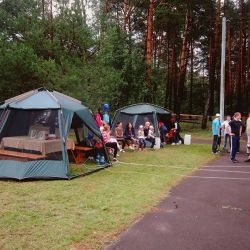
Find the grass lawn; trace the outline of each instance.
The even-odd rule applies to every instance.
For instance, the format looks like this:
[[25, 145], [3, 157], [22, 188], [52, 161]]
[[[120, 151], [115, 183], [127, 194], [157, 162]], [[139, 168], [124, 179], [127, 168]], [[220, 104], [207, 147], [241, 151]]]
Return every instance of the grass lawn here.
[[212, 134], [210, 126], [210, 123], [208, 123], [208, 128], [203, 130], [203, 129], [199, 128], [202, 126], [199, 124], [186, 123], [182, 122], [183, 123], [180, 123], [182, 129], [181, 134], [191, 134], [193, 138], [200, 139], [210, 139], [212, 138]]
[[[146, 212], [151, 210], [162, 198], [166, 196], [171, 187], [175, 186], [183, 177], [215, 157], [210, 154], [210, 145], [196, 145], [186, 146], [168, 146], [162, 150], [139, 152], [127, 152], [118, 157], [121, 162], [135, 163], [139, 164], [124, 164], [118, 163], [109, 168], [91, 175], [74, 179], [70, 181], [32, 181], [28, 182], [0, 181], [0, 249], [99, 249], [114, 239], [117, 234], [128, 227], [135, 220], [140, 217]], [[157, 166], [146, 166], [142, 164], [157, 165]]]

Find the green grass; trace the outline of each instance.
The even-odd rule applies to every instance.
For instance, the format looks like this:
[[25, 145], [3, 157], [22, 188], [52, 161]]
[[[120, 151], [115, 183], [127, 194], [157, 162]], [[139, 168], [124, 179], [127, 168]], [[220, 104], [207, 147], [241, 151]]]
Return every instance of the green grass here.
[[[146, 212], [151, 210], [162, 198], [166, 196], [171, 187], [175, 186], [185, 175], [190, 174], [196, 169], [215, 157], [209, 154], [210, 150], [210, 145], [192, 145], [190, 146], [168, 146], [164, 149], [153, 151], [148, 150], [144, 152], [127, 152], [118, 157], [121, 162], [137, 163], [143, 165], [136, 165], [116, 164], [111, 167], [88, 176], [74, 179], [70, 181], [36, 181], [24, 182], [0, 181], [0, 249], [99, 249], [112, 240], [120, 232], [128, 227], [135, 220], [140, 217]], [[155, 165], [158, 166], [148, 166], [142, 164]]]
[[209, 127], [206, 129], [201, 129], [201, 125], [199, 124], [185, 123], [181, 123], [181, 127], [182, 129], [181, 133], [184, 134], [191, 134], [193, 138], [200, 139], [208, 139], [212, 137], [212, 135], [211, 128]]

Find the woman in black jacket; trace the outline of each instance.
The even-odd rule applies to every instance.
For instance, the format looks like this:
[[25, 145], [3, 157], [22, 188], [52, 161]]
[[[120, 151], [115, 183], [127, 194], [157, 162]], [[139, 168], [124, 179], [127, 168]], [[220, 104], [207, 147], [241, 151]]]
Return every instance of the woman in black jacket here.
[[128, 124], [126, 126], [124, 134], [124, 138], [126, 143], [129, 147], [130, 149], [134, 149], [134, 143], [136, 139], [135, 138], [135, 131], [133, 126], [132, 123], [128, 122]]

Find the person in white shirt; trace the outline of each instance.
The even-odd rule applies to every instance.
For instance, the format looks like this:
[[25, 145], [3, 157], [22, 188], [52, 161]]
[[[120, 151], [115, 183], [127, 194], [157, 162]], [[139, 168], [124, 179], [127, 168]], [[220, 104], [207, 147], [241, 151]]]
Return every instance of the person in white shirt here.
[[231, 144], [230, 141], [230, 132], [231, 132], [229, 123], [231, 120], [231, 116], [227, 115], [226, 120], [222, 123], [221, 128], [224, 134], [224, 144], [223, 149], [226, 150], [227, 148], [227, 140], [229, 143], [229, 148]]
[[138, 135], [139, 147], [139, 151], [142, 151], [146, 146], [145, 136], [144, 133], [144, 129], [143, 125], [140, 125], [138, 131]]

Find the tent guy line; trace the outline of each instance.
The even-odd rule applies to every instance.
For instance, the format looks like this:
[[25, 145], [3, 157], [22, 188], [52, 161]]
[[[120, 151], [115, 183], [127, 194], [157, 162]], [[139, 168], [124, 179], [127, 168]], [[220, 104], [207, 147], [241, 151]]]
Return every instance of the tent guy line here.
[[[226, 180], [245, 180], [250, 181], [250, 178], [240, 177], [225, 177], [209, 176], [205, 176], [191, 175], [187, 175], [171, 173], [171, 175], [184, 177], [187, 178], [205, 179], [209, 179]], [[106, 168], [105, 171], [106, 171], [117, 174], [137, 174], [153, 176], [158, 177], [165, 178], [165, 176], [164, 175], [160, 175], [148, 173], [144, 173], [136, 171], [120, 171], [116, 172], [111, 170], [110, 168]]]
[[[186, 165], [175, 166], [167, 166], [161, 165], [145, 164], [132, 163], [120, 162], [121, 161], [117, 162], [117, 164], [132, 165], [139, 166], [152, 167], [169, 168], [181, 169], [185, 170], [188, 169], [193, 169], [195, 168], [190, 168], [184, 167]], [[206, 169], [200, 168], [202, 169], [196, 169], [199, 170], [209, 172], [215, 172], [232, 173], [237, 173], [246, 174], [250, 174], [250, 172], [234, 170], [225, 170]], [[180, 166], [184, 166], [182, 167]]]

